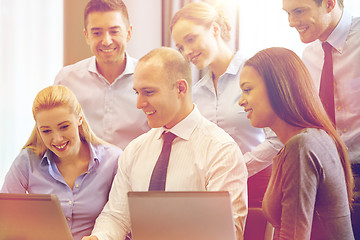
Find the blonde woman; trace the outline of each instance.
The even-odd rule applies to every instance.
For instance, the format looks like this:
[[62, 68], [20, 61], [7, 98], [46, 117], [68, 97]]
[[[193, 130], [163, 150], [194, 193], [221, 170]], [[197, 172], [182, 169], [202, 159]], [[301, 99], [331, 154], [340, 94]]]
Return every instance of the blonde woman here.
[[230, 26], [223, 13], [219, 11], [209, 4], [202, 2], [197, 2], [186, 5], [175, 14], [172, 19], [170, 25], [173, 39], [178, 49], [186, 59], [192, 63], [200, 70], [202, 70], [208, 67], [208, 71], [203, 78], [198, 81], [193, 87], [193, 99], [202, 115], [226, 131], [237, 143], [242, 151], [249, 175], [248, 184], [249, 207], [261, 207], [261, 201], [271, 174], [271, 170], [272, 158], [275, 156], [282, 146], [275, 134], [268, 129], [259, 129], [252, 127], [244, 111], [237, 103], [242, 93], [238, 85], [238, 81], [241, 68], [245, 59], [242, 57], [240, 52], [235, 53], [229, 48], [228, 43], [230, 39]]
[[75, 240], [80, 239], [91, 232], [96, 218], [107, 201], [112, 182], [117, 169], [117, 161], [122, 151], [118, 148], [106, 143], [95, 136], [89, 127], [82, 111], [81, 107], [74, 94], [66, 87], [60, 85], [47, 87], [39, 92], [34, 101], [32, 111], [35, 122], [35, 126], [29, 139], [15, 160], [6, 176], [1, 192], [8, 193], [56, 194], [59, 199], [69, 226]]

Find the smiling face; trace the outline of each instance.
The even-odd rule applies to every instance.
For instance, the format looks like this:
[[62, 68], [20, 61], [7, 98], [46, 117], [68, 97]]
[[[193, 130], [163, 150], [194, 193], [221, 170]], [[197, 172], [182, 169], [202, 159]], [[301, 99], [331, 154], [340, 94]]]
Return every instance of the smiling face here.
[[77, 116], [69, 111], [69, 108], [65, 107], [57, 107], [47, 110], [42, 110], [36, 114], [36, 124], [38, 132], [46, 147], [54, 153], [56, 154], [59, 159], [63, 158], [76, 157], [80, 150], [81, 144], [79, 133], [79, 127], [82, 123], [82, 117]]
[[290, 27], [294, 27], [299, 32], [300, 38], [303, 43], [309, 43], [314, 41], [318, 39], [322, 41], [325, 41], [331, 33], [334, 28], [332, 25], [332, 17], [330, 13], [333, 6], [329, 6], [329, 3], [333, 3], [333, 1], [324, 0], [320, 6], [317, 5], [314, 0], [283, 0], [283, 8], [288, 14], [288, 19]]
[[258, 128], [271, 127], [276, 119], [279, 119], [273, 110], [271, 105], [266, 86], [264, 80], [253, 67], [249, 66], [244, 66], [240, 74], [240, 87], [243, 92], [239, 101], [239, 105], [245, 108], [245, 111], [248, 113], [247, 116], [250, 119], [251, 125]]
[[162, 71], [163, 66], [159, 64], [148, 63], [139, 63], [136, 67], [134, 74], [134, 89], [137, 95], [137, 108], [143, 110], [147, 117], [149, 126], [152, 128], [164, 127], [170, 129], [183, 119], [188, 114], [185, 113], [181, 98], [182, 92], [180, 85], [186, 84], [186, 80], [180, 80], [172, 83], [166, 78], [168, 78], [167, 74]]
[[179, 51], [186, 59], [194, 64], [199, 70], [203, 69], [211, 64], [215, 59], [217, 51], [217, 43], [216, 38], [219, 37], [220, 38], [218, 26], [215, 22], [210, 28], [197, 24], [192, 21], [184, 19], [180, 19], [172, 28], [172, 37]]
[[88, 24], [84, 32], [87, 42], [92, 52], [96, 57], [97, 64], [112, 64], [116, 63], [120, 64], [124, 61], [125, 57], [125, 51], [127, 43], [131, 39], [132, 26], [125, 23], [120, 11], [107, 11], [105, 12], [92, 12], [88, 15], [87, 20]]

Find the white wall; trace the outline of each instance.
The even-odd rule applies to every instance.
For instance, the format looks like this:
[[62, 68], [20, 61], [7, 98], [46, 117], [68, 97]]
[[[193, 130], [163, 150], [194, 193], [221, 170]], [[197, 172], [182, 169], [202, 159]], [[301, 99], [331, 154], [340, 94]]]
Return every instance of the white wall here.
[[161, 4], [162, 0], [124, 0], [125, 3], [128, 9], [129, 14], [130, 22], [133, 26], [132, 39], [129, 41], [127, 50], [130, 55], [136, 58], [140, 58], [148, 52], [153, 49], [161, 46]]
[[34, 126], [34, 122], [31, 110], [33, 101], [38, 91], [46, 86], [51, 85], [56, 74], [61, 67], [63, 60], [62, 56], [63, 48], [63, 34], [62, 30], [63, 22], [63, 17], [62, 0], [0, 0], [0, 111], [0, 187], [2, 186], [3, 180], [12, 162], [26, 142]]

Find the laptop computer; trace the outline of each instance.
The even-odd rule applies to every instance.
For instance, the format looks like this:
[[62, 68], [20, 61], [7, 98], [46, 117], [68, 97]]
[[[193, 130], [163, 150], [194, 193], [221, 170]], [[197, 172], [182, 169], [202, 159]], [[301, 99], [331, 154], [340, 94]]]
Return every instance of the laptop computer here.
[[164, 192], [150, 191], [148, 192], [128, 192], [128, 196], [132, 233], [134, 240], [196, 240], [235, 240], [236, 236], [231, 203], [229, 192]]
[[73, 239], [69, 228], [63, 213], [58, 199], [56, 195], [42, 194], [16, 194], [0, 193], [0, 240], [69, 240]]

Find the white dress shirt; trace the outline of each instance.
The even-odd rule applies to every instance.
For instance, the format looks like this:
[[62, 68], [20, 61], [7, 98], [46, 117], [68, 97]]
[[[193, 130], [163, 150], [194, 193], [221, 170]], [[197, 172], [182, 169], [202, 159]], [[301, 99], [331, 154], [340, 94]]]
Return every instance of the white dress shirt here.
[[[335, 102], [335, 110], [336, 128], [349, 150], [350, 163], [360, 163], [360, 18], [352, 18], [345, 10], [341, 19], [334, 31], [330, 35], [327, 40], [334, 48], [333, 53], [334, 92]], [[324, 54], [321, 46], [322, 42], [318, 40], [308, 46], [304, 51], [303, 56], [303, 60], [310, 72], [315, 83], [316, 88], [319, 89], [324, 58]]]
[[217, 87], [217, 94], [215, 91], [211, 70], [194, 85], [192, 94], [194, 102], [203, 116], [216, 124], [227, 132], [236, 141], [244, 155], [244, 160], [247, 166], [249, 177], [260, 171], [270, 165], [274, 156], [276, 155], [283, 145], [276, 136], [275, 133], [268, 128], [262, 129], [252, 127], [246, 113], [243, 108], [238, 105], [242, 92], [239, 86], [239, 81], [240, 71], [245, 60], [238, 51], [237, 52], [223, 75], [219, 76]]
[[[203, 117], [195, 107], [188, 117], [169, 130], [178, 136], [173, 142], [169, 162], [166, 184], [166, 191], [229, 191], [231, 195], [235, 223], [238, 235], [243, 235], [244, 226], [247, 213], [247, 172], [245, 164], [241, 158], [241, 151], [232, 138], [220, 128]], [[119, 167], [113, 183], [108, 202], [97, 219], [93, 232], [100, 240], [107, 239], [124, 239], [131, 227], [129, 218], [127, 194], [128, 191], [147, 191], [152, 172], [162, 148], [162, 134], [165, 128], [155, 128], [131, 142], [121, 156], [118, 163]]]
[[126, 147], [129, 142], [150, 129], [147, 123], [146, 117], [142, 110], [136, 109], [136, 101], [137, 97], [133, 89], [133, 75], [137, 60], [126, 54], [126, 67], [123, 73], [111, 84], [97, 71], [95, 56], [85, 59], [74, 64], [64, 67], [58, 74], [55, 80], [55, 84], [64, 85], [71, 89], [75, 94], [83, 109], [85, 115], [92, 129], [97, 136], [123, 149]]

